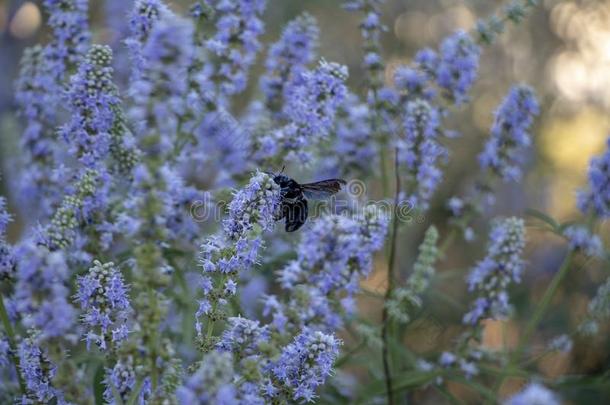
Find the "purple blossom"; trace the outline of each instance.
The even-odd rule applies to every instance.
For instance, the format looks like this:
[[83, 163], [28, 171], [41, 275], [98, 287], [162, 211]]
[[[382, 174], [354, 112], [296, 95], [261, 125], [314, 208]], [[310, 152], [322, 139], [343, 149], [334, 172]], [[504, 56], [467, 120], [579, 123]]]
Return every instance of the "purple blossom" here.
[[290, 85], [288, 91], [288, 99], [285, 108], [285, 112], [288, 118], [299, 127], [299, 134], [305, 140], [314, 137], [325, 136], [331, 128], [337, 109], [344, 101], [347, 95], [345, 83], [348, 74], [345, 66], [334, 63], [329, 63], [323, 60], [315, 70], [302, 72]]
[[16, 84], [15, 98], [19, 109], [19, 113], [25, 120], [25, 127], [20, 140], [22, 153], [21, 164], [21, 172], [17, 181], [17, 199], [22, 210], [28, 213], [28, 217], [45, 217], [51, 214], [53, 204], [59, 199], [59, 194], [57, 189], [61, 184], [53, 174], [57, 151], [57, 143], [54, 131], [51, 127], [55, 125], [56, 108], [59, 103], [59, 96], [57, 92], [48, 92], [50, 78], [46, 70], [46, 63], [42, 46], [34, 46], [25, 50], [20, 63], [20, 72]]
[[[136, 79], [132, 79], [129, 93], [135, 104], [130, 110], [129, 114], [136, 126], [136, 133], [139, 138], [144, 153], [168, 155], [175, 145], [177, 135], [180, 131], [180, 122], [182, 118], [188, 111], [187, 105], [188, 83], [188, 68], [192, 62], [194, 49], [193, 44], [193, 34], [194, 28], [190, 20], [183, 19], [167, 12], [161, 19], [154, 24], [147, 37], [142, 50], [142, 68]], [[154, 127], [158, 134], [154, 136], [148, 132]], [[144, 143], [143, 138], [149, 140]], [[154, 98], [155, 102], [151, 103]]]
[[[233, 296], [236, 292], [236, 283], [234, 279], [240, 273], [248, 270], [257, 263], [259, 252], [263, 245], [262, 232], [273, 230], [277, 211], [279, 207], [280, 192], [279, 187], [267, 173], [257, 172], [251, 179], [247, 186], [235, 193], [234, 197], [229, 206], [229, 216], [223, 223], [224, 234], [210, 237], [201, 245], [201, 251], [199, 257], [199, 264], [203, 271], [204, 275], [202, 283], [204, 298], [199, 301], [195, 327], [200, 335], [203, 327], [199, 319], [205, 315], [212, 318], [220, 316], [218, 304], [224, 305], [229, 297]], [[224, 282], [213, 285], [209, 276], [216, 273], [223, 276]]]
[[604, 250], [601, 239], [597, 235], [593, 234], [584, 226], [573, 225], [566, 228], [563, 232], [564, 236], [568, 239], [570, 248], [574, 250], [579, 250], [590, 256], [595, 256], [602, 257]]
[[14, 273], [16, 264], [12, 246], [6, 241], [6, 231], [9, 223], [12, 222], [12, 217], [8, 212], [6, 208], [6, 201], [4, 197], [0, 197], [0, 280], [12, 279]]
[[407, 102], [403, 116], [404, 137], [398, 139], [398, 158], [401, 165], [406, 168], [409, 183], [408, 198], [417, 208], [424, 210], [428, 208], [430, 199], [442, 179], [442, 172], [438, 166], [438, 161], [447, 155], [447, 151], [439, 142], [439, 138], [442, 133], [440, 112], [425, 100], [421, 99]]
[[474, 83], [478, 72], [480, 53], [480, 48], [473, 40], [470, 35], [462, 31], [458, 31], [443, 40], [438, 58], [435, 58], [430, 52], [420, 54], [417, 58], [418, 62], [422, 65], [425, 70], [433, 69], [431, 73], [436, 80], [436, 82], [443, 92], [442, 94], [458, 105], [462, 104], [468, 100], [468, 94]]
[[88, 349], [92, 341], [102, 350], [107, 350], [110, 344], [115, 345], [127, 337], [127, 320], [130, 309], [130, 305], [127, 293], [127, 287], [119, 270], [111, 263], [103, 264], [96, 260], [86, 275], [78, 278], [78, 289], [75, 297], [84, 313], [81, 318], [87, 329], [85, 336]]
[[292, 343], [283, 348], [279, 359], [272, 367], [273, 375], [279, 380], [283, 387], [291, 392], [293, 401], [303, 400], [308, 402], [314, 399], [317, 388], [324, 383], [327, 377], [331, 374], [333, 363], [338, 355], [341, 342], [331, 335], [327, 335], [321, 332], [307, 329], [295, 337]]
[[[134, 360], [132, 356], [119, 359], [111, 369], [106, 369], [106, 376], [104, 380], [105, 389], [104, 392], [104, 398], [109, 404], [113, 405], [117, 404], [114, 393], [115, 392], [119, 395], [122, 402], [125, 403], [130, 397], [136, 385], [138, 378], [134, 364]], [[152, 392], [150, 378], [144, 378], [137, 400], [137, 405], [145, 405]]]
[[286, 317], [288, 313], [296, 315], [296, 319], [291, 319], [294, 327], [311, 326], [315, 325], [318, 329], [331, 331], [341, 327], [342, 321], [341, 312], [349, 312], [350, 305], [341, 309], [340, 303], [349, 303], [349, 298], [359, 290], [359, 281], [370, 273], [372, 266], [372, 254], [381, 247], [387, 230], [387, 218], [372, 211], [367, 211], [362, 218], [352, 218], [336, 215], [327, 216], [317, 221], [303, 233], [298, 248], [298, 258], [279, 271], [278, 278], [283, 288], [294, 292], [283, 308], [274, 297], [266, 297], [265, 312], [273, 314], [273, 324], [282, 329], [286, 326]]
[[88, 0], [44, 0], [43, 4], [49, 15], [48, 24], [52, 29], [53, 35], [51, 43], [46, 46], [44, 53], [49, 73], [53, 80], [47, 81], [48, 86], [47, 91], [52, 94], [60, 91], [62, 82], [66, 74], [76, 67], [87, 50], [91, 35], [87, 16], [88, 12]]
[[69, 302], [69, 292], [68, 285], [70, 273], [64, 254], [59, 251], [51, 252], [45, 246], [37, 245], [31, 240], [27, 239], [18, 245], [15, 252], [17, 263], [17, 269], [15, 291], [13, 299], [16, 310], [22, 319], [22, 323], [29, 328], [35, 328], [41, 331], [40, 335], [41, 339], [64, 337], [69, 333], [73, 327], [76, 316], [76, 312]]
[[275, 226], [275, 216], [279, 207], [279, 188], [266, 173], [258, 172], [251, 179], [248, 185], [234, 195], [229, 207], [229, 217], [223, 224], [225, 233], [233, 240], [238, 240], [246, 236], [249, 231], [269, 231]]
[[607, 143], [609, 148], [603, 155], [592, 159], [590, 163], [588, 178], [588, 183], [589, 189], [585, 191], [581, 191], [578, 196], [578, 206], [583, 213], [592, 212], [599, 217], [603, 219], [610, 218], [610, 137]]
[[135, 0], [129, 19], [130, 37], [124, 41], [129, 51], [132, 63], [132, 75], [131, 80], [134, 81], [139, 79], [145, 64], [144, 56], [142, 54], [142, 48], [147, 41], [151, 30], [157, 21], [173, 14], [161, 0]]
[[538, 103], [532, 89], [526, 86], [514, 86], [510, 91], [496, 112], [494, 123], [491, 130], [491, 137], [484, 147], [484, 151], [479, 155], [479, 162], [482, 169], [490, 172], [506, 181], [516, 181], [520, 179], [521, 175], [520, 165], [525, 148], [531, 145], [529, 130], [533, 122], [534, 117], [539, 113]]
[[355, 95], [349, 95], [344, 106], [337, 115], [335, 134], [336, 132], [336, 137], [332, 158], [332, 166], [342, 168], [342, 170], [350, 172], [355, 171], [361, 173], [365, 173], [369, 171], [371, 167], [377, 167], [378, 146], [373, 140], [373, 135], [371, 129], [370, 114], [371, 114], [369, 106], [365, 103], [361, 103]]
[[303, 161], [309, 160], [310, 156], [306, 150], [327, 136], [332, 128], [338, 109], [344, 102], [347, 96], [345, 81], [347, 77], [347, 68], [342, 65], [327, 62], [322, 60], [316, 69], [303, 71], [288, 84], [285, 92], [286, 100], [283, 113], [290, 122], [285, 126], [275, 130], [257, 140], [261, 147], [257, 154], [259, 158], [268, 158], [281, 153], [295, 155]]
[[234, 372], [232, 355], [228, 352], [224, 352], [212, 351], [205, 356], [196, 372], [187, 378], [184, 384], [177, 388], [176, 395], [179, 405], [201, 404], [202, 405], [223, 404], [227, 405], [237, 403], [237, 391], [233, 383]]
[[239, 358], [255, 355], [260, 353], [260, 345], [269, 341], [269, 333], [268, 328], [264, 326], [260, 326], [259, 322], [239, 317], [232, 317], [228, 319], [228, 327], [224, 332], [217, 346], [219, 350], [230, 352]]
[[231, 95], [240, 93], [246, 88], [248, 71], [254, 62], [260, 46], [258, 38], [264, 31], [264, 25], [260, 17], [265, 10], [266, 0], [215, 0], [214, 9], [218, 17], [216, 21], [216, 32], [207, 42], [207, 48], [219, 58], [216, 74], [222, 83], [219, 90], [221, 95]]
[[46, 403], [55, 399], [60, 403], [64, 403], [62, 392], [53, 386], [53, 380], [57, 372], [57, 368], [49, 359], [46, 352], [42, 349], [36, 341], [35, 336], [29, 336], [20, 343], [18, 349], [18, 354], [20, 365], [22, 375], [27, 389], [27, 401], [31, 400]]
[[293, 20], [286, 26], [279, 41], [273, 44], [270, 48], [268, 56], [265, 64], [266, 72], [260, 79], [260, 84], [266, 98], [265, 104], [270, 111], [276, 112], [281, 111], [282, 105], [286, 97], [286, 83], [302, 73], [308, 64], [312, 63], [315, 57], [315, 50], [317, 46], [319, 31], [315, 18], [305, 12]]
[[463, 320], [465, 324], [475, 325], [485, 318], [499, 319], [508, 316], [510, 311], [507, 288], [510, 283], [520, 281], [523, 264], [521, 257], [525, 244], [525, 235], [524, 220], [513, 217], [497, 221], [490, 232], [487, 256], [474, 267], [468, 276], [468, 283], [469, 291], [474, 292], [478, 295], [471, 307], [470, 311], [465, 315]]
[[93, 45], [89, 51], [84, 61], [80, 64], [78, 72], [72, 77], [67, 98], [72, 113], [70, 121], [60, 129], [60, 133], [69, 144], [72, 154], [76, 157], [87, 167], [100, 167], [108, 155], [112, 155], [115, 160], [118, 172], [128, 173], [136, 162], [136, 154], [124, 121], [117, 89], [112, 80], [112, 52], [109, 46]]
[[506, 405], [559, 405], [561, 403], [556, 394], [542, 385], [534, 382], [529, 384], [520, 392], [511, 397], [502, 404]]

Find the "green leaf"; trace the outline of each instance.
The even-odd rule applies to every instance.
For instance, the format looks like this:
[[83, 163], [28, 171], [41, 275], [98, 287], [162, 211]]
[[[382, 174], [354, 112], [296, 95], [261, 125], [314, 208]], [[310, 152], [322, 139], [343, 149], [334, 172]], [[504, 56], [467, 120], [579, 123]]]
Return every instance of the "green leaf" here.
[[537, 219], [550, 226], [551, 229], [555, 232], [557, 232], [560, 226], [555, 219], [554, 219], [548, 215], [540, 211], [533, 209], [527, 209], [525, 212], [526, 215]]
[[104, 386], [103, 382], [104, 378], [104, 369], [103, 364], [99, 364], [97, 368], [93, 377], [93, 389], [95, 404], [97, 405], [101, 405], [105, 404], [103, 395], [104, 391]]

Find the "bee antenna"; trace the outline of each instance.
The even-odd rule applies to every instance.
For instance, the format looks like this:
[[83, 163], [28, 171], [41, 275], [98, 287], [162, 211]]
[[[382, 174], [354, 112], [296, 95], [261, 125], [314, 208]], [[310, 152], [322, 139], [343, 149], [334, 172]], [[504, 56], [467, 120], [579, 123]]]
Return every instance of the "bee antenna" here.
[[282, 167], [282, 169], [280, 173], [281, 174], [284, 172], [285, 166], [284, 164]]

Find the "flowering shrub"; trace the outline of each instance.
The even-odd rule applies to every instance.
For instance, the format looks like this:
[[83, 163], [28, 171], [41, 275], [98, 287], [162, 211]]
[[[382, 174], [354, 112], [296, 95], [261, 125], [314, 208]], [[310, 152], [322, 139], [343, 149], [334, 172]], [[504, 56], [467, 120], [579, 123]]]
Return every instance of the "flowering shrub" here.
[[[610, 149], [591, 161], [587, 185], [576, 198], [584, 219], [562, 225], [539, 211], [531, 215], [565, 241], [566, 257], [542, 295], [515, 346], [492, 351], [483, 341], [486, 323], [507, 320], [515, 315], [513, 294], [527, 271], [528, 223], [522, 216], [487, 218], [501, 185], [521, 180], [540, 108], [533, 88], [524, 84], [513, 85], [494, 113], [490, 134], [478, 157], [479, 171], [470, 188], [441, 202], [450, 223], [431, 223], [425, 215], [437, 204], [446, 166], [452, 157], [451, 139], [459, 136], [451, 126], [460, 110], [471, 102], [471, 91], [480, 75], [481, 56], [508, 24], [518, 24], [536, 5], [534, 0], [516, 1], [479, 21], [471, 31], [455, 31], [438, 45], [415, 52], [411, 61], [386, 71], [381, 43], [383, 0], [351, 0], [343, 5], [361, 20], [363, 85], [351, 87], [347, 67], [317, 55], [320, 30], [314, 17], [305, 12], [291, 21], [272, 44], [263, 44], [265, 0], [198, 0], [184, 16], [161, 0], [107, 1], [106, 12], [117, 38], [97, 38], [90, 29], [88, 0], [43, 0], [50, 40], [24, 51], [15, 96], [21, 121], [21, 152], [10, 172], [14, 213], [0, 197], [0, 374], [2, 403], [243, 404], [322, 402], [400, 403], [431, 387], [452, 403], [459, 402], [447, 387], [457, 383], [473, 389], [481, 402], [516, 404], [560, 404], [564, 380], [543, 379], [531, 362], [541, 355], [528, 346], [575, 259], [608, 260], [598, 224], [610, 216]], [[429, 353], [413, 352], [403, 344], [411, 326], [428, 312], [427, 296], [435, 289], [450, 246], [458, 238], [486, 249], [470, 262], [464, 284], [470, 299], [460, 316], [463, 325], [450, 344]], [[312, 201], [307, 224], [293, 236], [275, 225], [289, 196], [269, 170], [287, 166], [286, 173], [315, 168], [335, 176], [381, 183], [384, 194], [378, 202], [355, 182], [348, 183], [345, 203], [322, 207]], [[578, 329], [549, 340], [549, 351], [572, 351], [572, 338], [592, 338], [610, 317], [610, 279], [599, 286]], [[398, 260], [399, 238], [415, 215], [427, 224], [424, 236], [414, 233], [419, 253], [410, 266]], [[374, 300], [382, 318], [377, 322], [364, 315], [362, 299]], [[500, 392], [508, 377], [525, 379], [521, 392]], [[20, 237], [9, 240], [6, 231], [15, 217], [24, 225]], [[360, 385], [350, 382], [352, 368], [365, 362]], [[364, 283], [373, 274], [386, 282], [377, 290]], [[242, 100], [252, 87], [260, 89], [260, 97]], [[490, 228], [487, 242], [474, 229]]]

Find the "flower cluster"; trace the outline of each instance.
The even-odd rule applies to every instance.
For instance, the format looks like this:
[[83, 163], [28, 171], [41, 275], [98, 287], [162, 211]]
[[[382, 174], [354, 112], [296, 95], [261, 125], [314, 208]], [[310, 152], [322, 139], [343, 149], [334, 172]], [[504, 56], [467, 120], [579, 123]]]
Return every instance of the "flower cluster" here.
[[6, 232], [8, 224], [12, 221], [11, 215], [7, 212], [6, 205], [6, 201], [4, 197], [0, 197], [0, 280], [7, 280], [13, 277], [16, 264], [12, 246], [6, 241]]
[[22, 318], [22, 322], [26, 327], [40, 329], [40, 339], [55, 338], [68, 335], [72, 330], [76, 316], [76, 312], [69, 300], [70, 291], [68, 285], [70, 274], [64, 253], [60, 251], [53, 252], [44, 246], [38, 245], [33, 241], [28, 239], [17, 246], [15, 252], [17, 267], [15, 290], [13, 301], [16, 309]]
[[486, 257], [473, 268], [468, 277], [469, 291], [476, 292], [478, 296], [474, 302], [470, 311], [463, 318], [465, 324], [475, 325], [485, 318], [499, 319], [506, 317], [510, 311], [509, 297], [506, 289], [511, 282], [519, 282], [523, 266], [521, 257], [525, 243], [525, 235], [524, 220], [513, 217], [498, 221], [493, 227], [489, 236], [489, 243]]
[[[176, 138], [180, 133], [181, 117], [187, 113], [188, 76], [187, 71], [193, 57], [193, 28], [192, 22], [170, 13], [165, 13], [152, 26], [147, 34], [142, 50], [140, 71], [135, 74], [136, 79], [131, 81], [129, 94], [133, 99], [134, 105], [129, 111], [130, 118], [136, 125], [136, 136], [140, 138], [140, 146], [146, 152], [169, 156], [175, 146]], [[151, 97], [159, 100], [154, 105], [150, 104]], [[151, 134], [150, 128], [157, 128]]]
[[219, 91], [221, 95], [232, 95], [242, 92], [247, 84], [247, 72], [254, 62], [260, 46], [258, 38], [264, 31], [264, 24], [260, 18], [265, 9], [266, 0], [236, 0], [232, 1], [216, 0], [214, 5], [217, 16], [216, 25], [217, 31], [207, 42], [207, 48], [219, 58], [215, 73], [221, 83]]
[[535, 405], [539, 404], [550, 405], [558, 405], [561, 403], [555, 393], [542, 385], [534, 382], [527, 385], [523, 390], [511, 397], [506, 402], [505, 400], [504, 405]]
[[563, 232], [564, 236], [568, 239], [571, 249], [575, 250], [579, 250], [590, 256], [602, 256], [603, 252], [603, 245], [601, 240], [597, 235], [593, 234], [584, 226], [579, 226], [573, 225], [566, 228]]
[[589, 183], [589, 190], [580, 192], [578, 201], [579, 207], [583, 212], [592, 212], [601, 218], [606, 218], [610, 217], [610, 139], [608, 139], [608, 150], [601, 156], [591, 160], [588, 177]]
[[435, 81], [437, 85], [441, 90], [441, 94], [450, 101], [458, 105], [465, 103], [468, 99], [468, 94], [477, 76], [481, 50], [468, 33], [462, 31], [458, 31], [443, 40], [438, 54], [429, 48], [422, 50], [414, 57], [419, 68]]
[[67, 73], [73, 70], [80, 61], [87, 49], [91, 35], [87, 16], [89, 5], [87, 0], [44, 0], [43, 4], [49, 15], [48, 25], [53, 29], [53, 41], [45, 49], [45, 57], [48, 70], [54, 81], [47, 83], [54, 85], [46, 91], [56, 91], [60, 89], [60, 84]]
[[357, 96], [349, 93], [342, 109], [338, 111], [337, 115], [334, 146], [329, 157], [329, 166], [334, 167], [340, 167], [345, 173], [365, 173], [373, 167], [377, 167], [378, 159], [378, 149], [376, 143], [372, 142], [372, 133], [370, 116], [371, 114], [370, 107], [365, 103], [360, 102]]
[[[262, 233], [273, 229], [280, 200], [279, 187], [270, 176], [262, 172], [257, 172], [245, 188], [237, 192], [229, 206], [229, 217], [224, 223], [224, 233], [210, 238], [202, 244], [199, 263], [203, 270], [203, 277], [201, 283], [201, 287], [204, 297], [199, 303], [199, 308], [196, 315], [197, 320], [196, 325], [197, 332], [201, 333], [200, 317], [205, 315], [212, 321], [223, 317], [218, 305], [224, 305], [229, 297], [236, 294], [236, 278], [239, 274], [251, 268], [258, 260], [259, 250], [262, 246]], [[211, 276], [221, 276], [215, 286]]]
[[282, 305], [275, 296], [267, 296], [265, 312], [273, 316], [273, 324], [279, 331], [307, 326], [314, 326], [320, 330], [333, 331], [341, 326], [344, 312], [353, 313], [355, 304], [352, 297], [359, 290], [359, 279], [369, 276], [372, 266], [372, 253], [380, 249], [387, 230], [387, 218], [371, 207], [361, 218], [353, 218], [337, 215], [328, 216], [314, 223], [312, 227], [305, 231], [298, 248], [298, 257], [279, 271], [279, 280], [282, 287], [291, 292], [289, 301]]
[[268, 56], [265, 63], [266, 72], [260, 79], [261, 87], [265, 95], [265, 105], [271, 111], [276, 113], [280, 112], [286, 99], [286, 84], [298, 77], [314, 59], [318, 40], [319, 32], [315, 18], [306, 13], [292, 20], [285, 28], [280, 39], [270, 47]]
[[[104, 391], [104, 399], [110, 404], [124, 403], [129, 400], [135, 389], [140, 389], [137, 398], [139, 404], [145, 404], [147, 398], [151, 395], [150, 379], [143, 379], [138, 374], [134, 366], [134, 361], [132, 355], [118, 361], [111, 370], [107, 370], [107, 375], [104, 383], [106, 387]], [[121, 402], [115, 401], [119, 398]]]
[[538, 103], [532, 89], [526, 86], [517, 86], [512, 88], [496, 112], [494, 123], [491, 130], [491, 136], [479, 158], [479, 162], [483, 171], [489, 171], [505, 181], [516, 181], [520, 179], [521, 175], [520, 165], [524, 150], [531, 144], [529, 130], [533, 122], [534, 117], [539, 113]]
[[151, 30], [158, 20], [172, 14], [165, 4], [159, 0], [136, 0], [132, 9], [129, 21], [130, 38], [125, 39], [125, 43], [129, 51], [132, 62], [131, 80], [138, 80], [144, 67], [145, 61], [142, 53], [142, 49], [147, 40]]
[[338, 354], [340, 342], [335, 337], [316, 331], [306, 329], [295, 338], [292, 343], [284, 348], [277, 363], [273, 365], [272, 374], [280, 381], [281, 385], [293, 391], [292, 400], [297, 401], [312, 401], [315, 395], [316, 388], [324, 382], [331, 372], [333, 363]]
[[429, 200], [436, 189], [442, 178], [442, 173], [438, 166], [438, 160], [446, 156], [448, 151], [438, 142], [441, 130], [440, 112], [428, 102], [422, 99], [418, 99], [406, 103], [403, 124], [405, 137], [398, 140], [398, 161], [405, 166], [408, 176], [407, 180], [410, 186], [408, 187], [409, 193], [408, 198], [413, 205], [419, 209], [426, 210], [429, 205]]
[[347, 96], [347, 90], [345, 84], [347, 77], [347, 67], [334, 63], [330, 63], [322, 60], [316, 69], [303, 71], [287, 84], [285, 91], [286, 99], [283, 112], [289, 123], [282, 127], [274, 130], [269, 134], [264, 136], [257, 142], [258, 146], [257, 156], [261, 159], [277, 156], [281, 153], [292, 155], [296, 154], [302, 161], [308, 161], [311, 157], [306, 148], [314, 146], [328, 135], [333, 125], [338, 109]]
[[531, 144], [529, 132], [535, 117], [539, 112], [538, 102], [532, 89], [526, 85], [513, 86], [496, 111], [490, 136], [478, 158], [482, 173], [476, 183], [474, 191], [466, 197], [453, 197], [448, 200], [447, 207], [451, 214], [453, 223], [461, 227], [467, 240], [472, 240], [474, 236], [470, 224], [473, 217], [482, 210], [482, 204], [492, 205], [495, 201], [494, 189], [496, 181], [513, 182], [520, 180], [526, 150]]
[[130, 305], [127, 293], [127, 287], [120, 272], [112, 262], [103, 264], [96, 260], [86, 275], [78, 278], [78, 288], [76, 299], [84, 313], [82, 320], [88, 330], [85, 336], [88, 348], [93, 341], [101, 350], [107, 350], [110, 344], [115, 345], [126, 338], [128, 333], [127, 320], [129, 313]]
[[[234, 375], [232, 355], [227, 352], [221, 352], [213, 351], [205, 356], [200, 366], [195, 373], [188, 377], [185, 383], [177, 389], [176, 396], [180, 405], [199, 404], [208, 404], [235, 403], [236, 399], [236, 390], [232, 383]], [[256, 404], [260, 402], [248, 402]]]
[[112, 73], [112, 52], [109, 46], [93, 45], [88, 52], [77, 73], [72, 77], [67, 97], [72, 114], [70, 122], [62, 127], [60, 132], [70, 145], [72, 153], [87, 167], [99, 167], [110, 153], [116, 162], [117, 171], [124, 174], [130, 172], [135, 163], [136, 157], [136, 152], [134, 148], [134, 141], [127, 129], [116, 87], [113, 82]]
[[21, 114], [27, 121], [21, 139], [21, 148], [23, 152], [22, 162], [23, 170], [19, 177], [18, 184], [18, 200], [21, 207], [33, 216], [48, 216], [52, 210], [52, 205], [59, 197], [56, 189], [58, 185], [52, 174], [57, 152], [57, 143], [55, 139], [54, 132], [50, 127], [55, 120], [55, 110], [51, 107], [57, 105], [56, 93], [50, 93], [46, 91], [49, 86], [45, 84], [47, 80], [44, 52], [42, 46], [35, 46], [25, 50], [20, 63], [20, 74], [16, 84], [16, 91], [15, 98]]
[[56, 366], [51, 362], [45, 352], [36, 341], [37, 337], [33, 334], [22, 341], [19, 346], [18, 351], [18, 355], [22, 374], [24, 378], [27, 389], [27, 395], [24, 399], [25, 404], [31, 401], [37, 401], [41, 403], [46, 403], [56, 399], [59, 404], [64, 403], [62, 392], [53, 386], [53, 380], [56, 374], [57, 370]]

